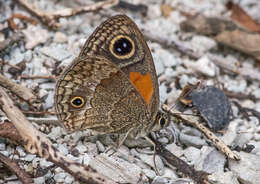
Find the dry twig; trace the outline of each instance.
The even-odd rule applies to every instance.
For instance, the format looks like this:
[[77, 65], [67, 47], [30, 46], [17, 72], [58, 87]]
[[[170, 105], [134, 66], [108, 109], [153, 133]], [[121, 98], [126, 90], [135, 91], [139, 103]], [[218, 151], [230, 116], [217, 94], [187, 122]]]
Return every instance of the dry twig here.
[[208, 173], [201, 171], [197, 171], [192, 167], [190, 166], [185, 162], [174, 155], [166, 149], [165, 150], [164, 146], [157, 141], [155, 140], [153, 140], [156, 145], [156, 154], [160, 155], [162, 158], [166, 160], [168, 164], [177, 168], [177, 170], [181, 172], [185, 175], [189, 177], [197, 183], [201, 184], [205, 184], [207, 180], [207, 177]]
[[17, 2], [27, 9], [29, 12], [39, 18], [42, 23], [46, 25], [50, 28], [52, 29], [56, 29], [60, 26], [58, 22], [58, 19], [62, 17], [68, 17], [76, 15], [82, 13], [92, 12], [97, 10], [109, 8], [118, 4], [119, 0], [108, 0], [100, 2], [94, 3], [96, 4], [89, 5], [82, 7], [74, 8], [76, 9], [70, 8], [66, 8], [62, 10], [58, 10], [54, 12], [45, 12], [37, 8], [26, 0], [17, 0]]
[[240, 160], [240, 157], [233, 152], [232, 151], [228, 146], [213, 133], [207, 128], [202, 124], [198, 122], [198, 121], [195, 116], [186, 115], [174, 109], [172, 109], [168, 106], [164, 104], [162, 107], [166, 112], [168, 112], [179, 119], [183, 120], [184, 123], [191, 125], [196, 128], [198, 129], [206, 135], [212, 142], [216, 144], [216, 147], [220, 150], [229, 158], [236, 160]]
[[36, 75], [32, 76], [28, 75], [21, 75], [21, 77], [20, 75], [21, 79], [46, 79], [55, 80], [56, 78], [56, 76], [54, 75], [46, 76], [48, 75]]
[[0, 86], [6, 88], [18, 96], [31, 104], [35, 103], [37, 101], [37, 97], [31, 92], [31, 90], [10, 80], [1, 74], [0, 75]]
[[38, 23], [33, 19], [31, 18], [26, 16], [19, 13], [15, 14], [13, 14], [11, 18], [8, 19], [8, 21], [10, 25], [10, 27], [14, 30], [18, 29], [18, 28], [14, 20], [15, 18], [23, 20], [31, 23], [31, 24], [35, 25]]
[[14, 173], [16, 174], [20, 181], [24, 184], [34, 183], [33, 182], [33, 181], [31, 177], [22, 169], [21, 169], [16, 161], [12, 160], [11, 161], [8, 157], [4, 156], [1, 152], [0, 154], [0, 162], [4, 163], [5, 166]]
[[24, 36], [21, 32], [16, 32], [18, 33], [15, 33], [11, 36], [4, 40], [5, 41], [0, 42], [0, 56], [3, 55], [3, 54], [5, 50], [6, 49], [10, 47], [16, 43], [17, 43], [22, 40], [23, 40]]
[[51, 142], [46, 135], [40, 132], [34, 128], [32, 124], [28, 121], [19, 109], [15, 106], [13, 102], [1, 86], [0, 89], [0, 104], [2, 109], [6, 114], [7, 116], [12, 122], [18, 131], [24, 141], [24, 146], [26, 150], [32, 154], [36, 154], [41, 157], [45, 158], [49, 161], [60, 167], [69, 173], [76, 178], [76, 179], [85, 183], [101, 184], [102, 183], [110, 184], [114, 184], [115, 182], [104, 176], [100, 174], [94, 169], [90, 167], [84, 166], [74, 161], [73, 161], [66, 157], [53, 146]]

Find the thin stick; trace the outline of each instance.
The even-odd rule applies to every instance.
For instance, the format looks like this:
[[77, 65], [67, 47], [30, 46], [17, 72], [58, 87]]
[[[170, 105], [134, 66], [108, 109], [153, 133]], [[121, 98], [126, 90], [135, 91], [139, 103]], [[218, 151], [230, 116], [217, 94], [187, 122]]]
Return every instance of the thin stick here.
[[6, 113], [7, 117], [11, 120], [20, 134], [24, 141], [24, 146], [27, 151], [33, 154], [37, 154], [39, 156], [47, 159], [47, 160], [52, 162], [66, 171], [76, 178], [76, 179], [85, 183], [91, 183], [102, 184], [106, 183], [111, 184], [115, 184], [115, 182], [108, 178], [100, 174], [96, 170], [91, 167], [84, 166], [70, 159], [65, 156], [54, 147], [51, 142], [46, 135], [40, 132], [34, 128], [32, 124], [28, 121], [20, 110], [16, 107], [11, 99], [7, 94], [1, 86], [0, 89], [0, 103], [2, 110]]
[[10, 80], [1, 74], [0, 75], [0, 86], [6, 88], [18, 96], [31, 104], [35, 103], [37, 99], [37, 97], [33, 94], [31, 90]]
[[16, 33], [4, 40], [5, 41], [0, 42], [0, 53], [1, 53], [0, 55], [0, 57], [2, 53], [1, 52], [2, 52], [9, 47], [22, 40], [23, 40], [24, 36], [21, 32], [18, 32]]
[[214, 143], [215, 143], [216, 147], [220, 150], [229, 158], [236, 160], [240, 160], [240, 157], [233, 152], [232, 151], [228, 146], [213, 133], [207, 128], [202, 124], [197, 121], [195, 117], [193, 117], [186, 115], [180, 114], [180, 112], [174, 109], [172, 109], [168, 106], [164, 104], [162, 107], [166, 112], [169, 112], [174, 116], [182, 120], [186, 123], [198, 129], [202, 132]]
[[156, 140], [153, 140], [155, 147], [156, 154], [157, 154], [165, 160], [166, 160], [169, 165], [172, 166], [176, 167], [178, 171], [182, 172], [185, 175], [189, 177], [194, 181], [197, 183], [201, 184], [205, 184], [208, 183], [207, 180], [208, 173], [207, 173], [203, 171], [196, 171], [193, 167], [189, 165], [185, 162], [179, 158], [174, 155], [169, 151], [161, 144]]
[[46, 25], [50, 28], [52, 29], [56, 29], [59, 28], [60, 25], [57, 20], [61, 17], [68, 17], [76, 15], [82, 13], [92, 12], [97, 10], [109, 8], [118, 4], [119, 2], [119, 0], [108, 0], [100, 2], [94, 3], [96, 4], [89, 5], [82, 7], [74, 8], [76, 9], [70, 8], [66, 8], [62, 10], [56, 10], [58, 11], [47, 13], [49, 12], [45, 12], [37, 8], [31, 3], [30, 3], [26, 0], [17, 0], [17, 2], [23, 6], [32, 14], [39, 18], [42, 23]]
[[56, 76], [52, 75], [46, 76], [48, 75], [32, 75], [34, 76], [26, 75], [21, 75], [21, 77], [20, 75], [21, 79], [48, 79], [55, 80]]
[[23, 184], [24, 183], [29, 184], [29, 183], [33, 183], [33, 181], [31, 177], [22, 169], [19, 167], [18, 163], [14, 160], [12, 160], [5, 156], [1, 153], [0, 154], [0, 162], [4, 163], [6, 167], [10, 169], [13, 173], [17, 175], [17, 176]]

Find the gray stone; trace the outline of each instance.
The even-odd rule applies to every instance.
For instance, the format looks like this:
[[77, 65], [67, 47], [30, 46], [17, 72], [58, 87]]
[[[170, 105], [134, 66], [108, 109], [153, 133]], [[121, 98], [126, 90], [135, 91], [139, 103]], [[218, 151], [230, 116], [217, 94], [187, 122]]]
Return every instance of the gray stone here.
[[237, 177], [234, 173], [230, 172], [217, 172], [215, 173], [214, 173], [208, 176], [208, 181], [213, 184], [239, 184], [239, 180], [238, 182]]
[[48, 95], [45, 101], [44, 106], [45, 109], [48, 109], [53, 107], [54, 92], [55, 91], [50, 91], [49, 90]]
[[179, 146], [178, 146], [174, 143], [170, 144], [168, 144], [166, 145], [166, 149], [173, 153], [175, 156], [180, 157], [184, 155], [184, 150]]
[[136, 183], [139, 181], [141, 174], [142, 176], [142, 171], [140, 167], [139, 167], [135, 164], [130, 163], [118, 157], [113, 156], [115, 155], [109, 156], [108, 154], [102, 153], [101, 154], [94, 156], [96, 157], [91, 158], [89, 165], [93, 168], [97, 170], [102, 174], [110, 178], [116, 182], [121, 183]]
[[167, 88], [165, 84], [163, 84], [159, 86], [160, 98], [161, 102], [163, 103], [167, 98]]
[[194, 35], [191, 40], [190, 44], [189, 44], [194, 51], [194, 52], [199, 54], [200, 55], [204, 55], [204, 53], [205, 53], [211, 49], [216, 46], [216, 42], [211, 38], [204, 36], [198, 35]]
[[0, 153], [7, 157], [11, 154], [9, 151], [0, 151]]
[[51, 82], [46, 82], [44, 83], [43, 83], [39, 85], [40, 89], [42, 88], [49, 91], [49, 90], [53, 90], [55, 87], [55, 83]]
[[199, 148], [204, 145], [206, 145], [206, 141], [205, 140], [195, 136], [192, 136], [184, 134], [181, 132], [180, 131], [179, 138], [180, 142], [188, 146], [194, 146], [198, 148]]
[[0, 151], [4, 151], [6, 149], [6, 145], [4, 143], [0, 143]]
[[158, 58], [157, 54], [156, 57], [154, 56], [154, 62], [157, 76], [159, 76], [164, 72], [165, 68], [165, 66], [164, 66], [162, 61], [156, 58], [157, 56]]
[[48, 134], [48, 138], [49, 137], [53, 140], [55, 140], [62, 135], [62, 128], [58, 126], [56, 127], [54, 127], [50, 130], [52, 131]]
[[238, 179], [241, 183], [246, 184], [260, 184], [260, 156], [249, 153], [246, 153], [242, 151], [238, 153], [240, 154], [241, 160], [239, 161], [231, 160], [230, 158], [229, 163], [229, 167], [231, 171], [232, 171], [238, 175]]
[[180, 63], [181, 63], [178, 58], [177, 58], [172, 54], [168, 51], [164, 49], [158, 49], [156, 52], [160, 58], [159, 60], [161, 60], [163, 62], [164, 66], [168, 67], [169, 68], [173, 67]]
[[54, 36], [53, 41], [57, 43], [63, 43], [68, 41], [66, 40], [68, 40], [66, 35], [64, 33], [60, 32], [56, 32]]
[[91, 158], [88, 154], [84, 153], [83, 158], [83, 163], [81, 164], [85, 165], [89, 165], [89, 164], [91, 160]]
[[[47, 46], [40, 49], [40, 52], [58, 61], [63, 61], [65, 59], [70, 57], [71, 55], [71, 53], [61, 46], [59, 45], [54, 45], [50, 47], [49, 45], [47, 48]], [[52, 51], [55, 50], [55, 52]]]
[[197, 161], [195, 163], [195, 169], [204, 171], [209, 173], [222, 172], [224, 171], [224, 167], [226, 160], [226, 159], [225, 155], [218, 151], [214, 148], [213, 147], [203, 146], [201, 150], [201, 155]]
[[244, 79], [236, 80], [232, 80], [230, 78], [227, 82], [229, 83], [226, 86], [227, 90], [232, 91], [238, 93], [244, 93], [246, 91], [247, 85], [247, 81]]
[[[154, 165], [153, 155], [141, 154], [139, 153], [137, 156], [145, 163], [150, 166], [150, 167], [155, 169], [155, 163]], [[164, 170], [165, 168], [163, 163], [160, 157], [158, 156], [156, 156], [155, 159], [156, 167], [159, 173], [162, 175], [164, 174]]]
[[240, 133], [242, 134], [238, 134], [233, 143], [233, 146], [237, 146], [242, 147], [252, 139], [253, 135], [250, 133]]
[[202, 134], [198, 129], [191, 127], [185, 126], [182, 131], [183, 134], [184, 132], [184, 134], [193, 136], [200, 137], [202, 136]]
[[16, 149], [20, 157], [22, 157], [26, 156], [26, 154], [24, 150], [21, 146], [17, 146]]
[[86, 152], [87, 151], [87, 147], [85, 145], [82, 144], [78, 145], [74, 148], [77, 149], [80, 154], [82, 154]]
[[30, 162], [37, 157], [36, 156], [36, 155], [31, 154], [27, 154], [24, 158], [23, 160]]
[[73, 183], [74, 179], [72, 176], [68, 175], [67, 175], [64, 180], [64, 182], [65, 184], [69, 184]]
[[167, 183], [168, 184], [169, 183], [168, 179], [160, 176], [156, 176], [153, 181], [152, 184], [166, 184]]
[[166, 68], [164, 73], [167, 79], [170, 79], [176, 76], [176, 72], [171, 68]]
[[190, 184], [193, 182], [189, 179], [171, 179], [159, 176], [156, 176], [153, 181], [152, 184]]
[[182, 74], [184, 75], [181, 75], [179, 82], [182, 88], [184, 88], [188, 83], [189, 81], [190, 83], [190, 79], [186, 74]]
[[24, 54], [24, 61], [26, 62], [30, 62], [32, 59], [33, 55], [31, 50], [27, 50]]
[[42, 29], [39, 24], [36, 26], [30, 25], [26, 28], [28, 29], [23, 29], [22, 32], [24, 33], [26, 41], [25, 48], [29, 50], [33, 48], [39, 44], [41, 43], [45, 43], [50, 36], [50, 35], [46, 29]]
[[10, 64], [15, 65], [23, 61], [24, 59], [24, 54], [22, 53], [21, 52], [20, 48], [15, 48], [12, 53], [11, 55], [11, 59], [9, 61]]
[[45, 168], [46, 168], [53, 165], [53, 163], [48, 161], [44, 158], [40, 160], [40, 167]]
[[43, 175], [42, 177], [35, 178], [33, 179], [35, 184], [41, 184], [45, 183], [45, 179]]
[[191, 164], [195, 164], [193, 163], [196, 162], [200, 157], [201, 151], [198, 149], [194, 147], [188, 147], [188, 148], [184, 150], [184, 155]]
[[162, 177], [173, 179], [178, 179], [179, 178], [177, 174], [176, 175], [176, 171], [172, 168], [170, 168], [166, 167], [165, 170], [164, 176], [163, 174]]
[[44, 99], [48, 96], [48, 92], [44, 89], [40, 88], [42, 89], [40, 89], [38, 94], [39, 98]]
[[58, 149], [62, 154], [67, 155], [68, 153], [68, 149], [66, 144], [58, 144]]
[[62, 183], [60, 182], [64, 183], [64, 180], [67, 175], [67, 173], [61, 172], [62, 173], [58, 173], [54, 175], [54, 180], [58, 183]]
[[96, 142], [97, 148], [99, 152], [104, 152], [105, 151], [105, 147], [104, 146], [101, 142], [97, 140]]
[[253, 145], [255, 148], [250, 152], [253, 154], [259, 155], [260, 157], [260, 142], [252, 141], [254, 142], [250, 142], [247, 144]]
[[148, 178], [153, 179], [156, 177], [156, 174], [153, 170], [149, 169], [142, 169], [142, 171]]
[[202, 57], [198, 60], [196, 62], [185, 60], [185, 66], [195, 71], [203, 74], [210, 77], [214, 77], [216, 74], [216, 67], [212, 61], [210, 60], [208, 56], [204, 56]]
[[234, 145], [235, 143], [235, 141], [237, 137], [240, 134], [237, 134], [237, 131], [240, 119], [239, 122], [237, 118], [236, 120], [234, 120], [230, 121], [230, 123], [227, 130], [223, 136], [219, 138], [226, 144], [229, 145]]

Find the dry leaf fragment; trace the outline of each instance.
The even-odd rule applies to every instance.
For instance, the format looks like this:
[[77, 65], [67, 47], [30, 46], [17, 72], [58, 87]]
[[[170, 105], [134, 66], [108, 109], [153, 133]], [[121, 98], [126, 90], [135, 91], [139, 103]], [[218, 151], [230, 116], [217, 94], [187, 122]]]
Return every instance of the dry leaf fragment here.
[[166, 18], [169, 17], [169, 16], [173, 10], [173, 7], [169, 6], [171, 5], [165, 4], [161, 4], [160, 8], [161, 10], [162, 15]]
[[260, 30], [260, 24], [254, 20], [238, 5], [231, 2], [228, 2], [226, 6], [227, 6], [227, 9], [230, 9], [232, 11], [231, 18], [235, 23], [244, 28], [250, 31], [255, 32], [259, 32]]

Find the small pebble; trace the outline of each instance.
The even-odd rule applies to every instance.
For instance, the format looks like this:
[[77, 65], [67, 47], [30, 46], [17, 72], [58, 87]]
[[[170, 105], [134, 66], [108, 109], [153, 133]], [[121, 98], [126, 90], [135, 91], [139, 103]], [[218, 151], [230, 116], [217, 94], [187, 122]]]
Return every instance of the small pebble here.
[[67, 37], [64, 33], [60, 32], [56, 32], [54, 36], [53, 41], [57, 43], [62, 43], [67, 42]]
[[26, 154], [24, 150], [21, 146], [17, 146], [16, 149], [20, 156], [21, 157], [27, 156], [26, 155]]
[[6, 149], [6, 145], [4, 143], [0, 143], [0, 151], [4, 151]]
[[97, 148], [99, 152], [104, 152], [105, 151], [105, 147], [104, 146], [101, 142], [97, 140], [96, 142]]
[[40, 167], [45, 168], [46, 168], [53, 165], [53, 163], [48, 161], [45, 159], [41, 159], [40, 162]]

